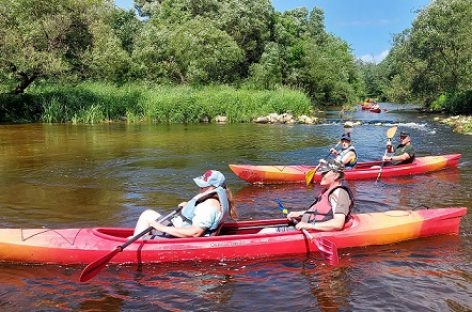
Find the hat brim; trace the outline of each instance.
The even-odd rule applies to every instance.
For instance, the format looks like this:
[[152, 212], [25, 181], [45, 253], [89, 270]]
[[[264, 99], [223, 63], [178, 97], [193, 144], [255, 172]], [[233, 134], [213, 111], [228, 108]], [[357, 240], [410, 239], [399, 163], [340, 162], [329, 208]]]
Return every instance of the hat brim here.
[[196, 185], [202, 188], [211, 186], [211, 184], [207, 183], [209, 182], [203, 180], [202, 178], [198, 177], [193, 179]]

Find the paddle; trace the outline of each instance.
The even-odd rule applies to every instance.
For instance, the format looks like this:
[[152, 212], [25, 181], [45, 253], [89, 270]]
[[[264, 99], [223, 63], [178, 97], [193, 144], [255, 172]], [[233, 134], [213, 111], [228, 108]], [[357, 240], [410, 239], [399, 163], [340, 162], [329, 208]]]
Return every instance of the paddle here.
[[[393, 137], [394, 137], [397, 130], [397, 127], [395, 126], [390, 128], [389, 128], [386, 133], [387, 138], [390, 142]], [[384, 158], [382, 161], [378, 175], [375, 183], [377, 184], [380, 179], [381, 175], [385, 162]], [[383, 159], [387, 154], [387, 149], [386, 147]]]
[[[320, 164], [318, 164], [314, 169], [310, 169], [305, 175], [306, 186], [307, 185], [309, 185], [313, 180], [317, 170], [319, 169]], [[323, 158], [328, 158], [331, 154], [332, 153], [330, 149], [330, 152]], [[335, 145], [334, 149], [342, 142], [340, 141]]]
[[[125, 243], [116, 247], [116, 248], [106, 255], [96, 260], [85, 267], [81, 274], [79, 278], [80, 282], [85, 282], [91, 279], [99, 273], [109, 262], [115, 255], [122, 251], [128, 246], [137, 240], [151, 231], [154, 227], [148, 227], [148, 228], [136, 235], [132, 237]], [[171, 218], [183, 208], [179, 208], [175, 210], [158, 221], [162, 222]]]
[[[307, 239], [311, 240], [314, 245], [315, 245], [322, 256], [330, 265], [337, 266], [339, 263], [339, 258], [338, 254], [337, 247], [333, 242], [325, 238], [321, 237], [314, 238], [306, 229], [301, 229], [302, 233], [304, 234]], [[277, 198], [276, 201], [280, 209], [286, 218], [288, 212], [279, 198]], [[295, 219], [291, 219], [292, 223], [296, 225], [299, 222]]]

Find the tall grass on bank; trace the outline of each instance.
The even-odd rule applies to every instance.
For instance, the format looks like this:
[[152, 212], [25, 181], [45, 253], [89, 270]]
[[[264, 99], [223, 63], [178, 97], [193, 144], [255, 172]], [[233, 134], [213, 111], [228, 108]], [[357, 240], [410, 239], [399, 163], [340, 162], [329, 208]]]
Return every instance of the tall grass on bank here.
[[40, 121], [52, 123], [61, 122], [86, 123], [92, 124], [107, 121], [125, 119], [129, 122], [149, 121], [160, 123], [194, 123], [214, 120], [217, 115], [227, 116], [229, 122], [249, 122], [257, 117], [266, 115], [270, 113], [290, 113], [296, 116], [313, 113], [313, 107], [309, 98], [300, 91], [283, 88], [276, 90], [258, 90], [238, 89], [224, 85], [200, 87], [180, 86], [153, 86], [138, 84], [128, 84], [121, 86], [99, 82], [84, 82], [77, 85], [63, 85], [48, 83], [38, 84], [29, 88], [27, 93], [19, 96], [0, 94], [0, 119], [4, 122], [30, 121], [31, 122]]

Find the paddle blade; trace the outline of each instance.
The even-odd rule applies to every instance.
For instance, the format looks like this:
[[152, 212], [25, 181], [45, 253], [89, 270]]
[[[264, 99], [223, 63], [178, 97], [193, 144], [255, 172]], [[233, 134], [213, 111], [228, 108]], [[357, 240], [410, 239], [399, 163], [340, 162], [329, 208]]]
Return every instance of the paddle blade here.
[[91, 279], [99, 273], [109, 262], [116, 254], [122, 251], [121, 247], [117, 247], [117, 248], [103, 257], [87, 265], [81, 273], [80, 278], [79, 277], [80, 282], [85, 282]]
[[307, 185], [311, 184], [314, 178], [316, 171], [317, 168], [315, 168], [310, 170], [306, 173], [305, 177], [306, 185]]
[[397, 126], [395, 126], [390, 128], [389, 128], [386, 133], [386, 135], [388, 139], [392, 139], [394, 137], [397, 130]]
[[314, 238], [314, 242], [323, 258], [331, 265], [336, 267], [339, 263], [339, 259], [337, 247], [334, 242], [322, 237], [318, 238]]

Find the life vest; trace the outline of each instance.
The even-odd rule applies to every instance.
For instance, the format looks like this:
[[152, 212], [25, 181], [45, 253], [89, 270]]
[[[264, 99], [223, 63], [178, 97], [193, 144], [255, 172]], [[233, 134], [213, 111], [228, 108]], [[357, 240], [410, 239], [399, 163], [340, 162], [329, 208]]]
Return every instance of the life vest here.
[[348, 213], [346, 217], [346, 223], [350, 218], [351, 211], [354, 203], [353, 196], [351, 191], [347, 185], [343, 183], [342, 185], [339, 185], [323, 190], [311, 206], [302, 216], [301, 221], [306, 222], [315, 222], [313, 221], [322, 222], [327, 221], [334, 218], [333, 210], [329, 199], [331, 195], [336, 189], [340, 188], [345, 189], [348, 193], [349, 197], [351, 201]]
[[343, 162], [343, 158], [350, 152], [353, 152], [355, 156], [353, 161], [352, 158], [349, 163], [345, 164], [346, 169], [350, 169], [354, 168], [357, 163], [358, 157], [357, 151], [356, 150], [354, 146], [350, 145], [349, 147], [339, 153], [337, 157], [341, 162]]
[[192, 220], [195, 215], [195, 209], [198, 204], [212, 197], [216, 194], [220, 203], [222, 211], [221, 212], [217, 219], [215, 219], [213, 223], [207, 230], [203, 235], [208, 235], [217, 230], [217, 229], [220, 224], [229, 214], [229, 202], [227, 198], [226, 191], [223, 187], [218, 187], [218, 188], [207, 191], [203, 193], [199, 193], [190, 200], [187, 203], [182, 209], [179, 215], [178, 215], [171, 220], [172, 224], [179, 227], [184, 226], [192, 226]]

